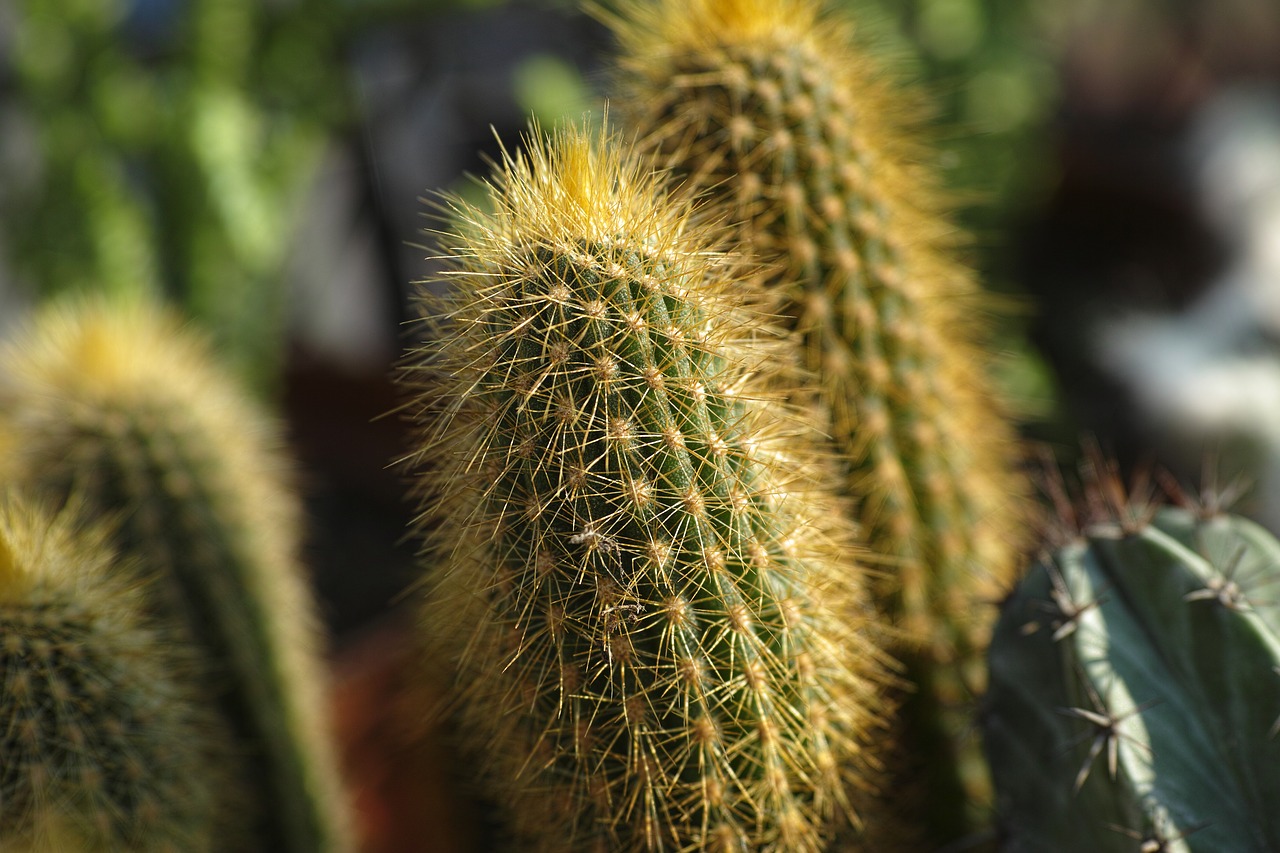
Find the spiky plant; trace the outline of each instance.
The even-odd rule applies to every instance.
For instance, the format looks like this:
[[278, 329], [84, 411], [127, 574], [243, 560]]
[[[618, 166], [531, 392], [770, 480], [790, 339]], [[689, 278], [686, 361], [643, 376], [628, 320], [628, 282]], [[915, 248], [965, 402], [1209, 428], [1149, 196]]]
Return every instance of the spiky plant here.
[[816, 374], [832, 417], [828, 428], [847, 461], [846, 492], [856, 497], [872, 551], [885, 556], [889, 570], [879, 598], [912, 641], [903, 651], [919, 692], [909, 703], [908, 746], [928, 764], [928, 819], [940, 837], [963, 831], [960, 790], [981, 801], [985, 772], [970, 730], [970, 700], [983, 683], [982, 659], [998, 599], [1011, 584], [1023, 535], [1019, 499], [1027, 490], [1015, 469], [1019, 452], [988, 373], [992, 360], [984, 346], [986, 305], [970, 272], [955, 260], [956, 230], [946, 222], [911, 107], [919, 97], [888, 81], [843, 18], [824, 13], [819, 0], [628, 0], [612, 23], [622, 47], [617, 95], [645, 148], [718, 218], [737, 226], [725, 232], [727, 244], [762, 260], [767, 283], [786, 295], [785, 313], [804, 338], [808, 369]]
[[213, 850], [237, 836], [226, 824], [227, 788], [235, 758], [227, 736], [195, 687], [196, 658], [146, 612], [145, 590], [132, 573], [120, 567], [101, 530], [76, 524], [68, 514], [54, 515], [7, 492], [0, 496], [0, 849], [41, 853], [131, 851], [182, 853]]
[[297, 556], [299, 521], [275, 429], [216, 367], [201, 338], [155, 308], [90, 300], [60, 304], [43, 312], [27, 335], [11, 345], [2, 366], [10, 381], [1, 407], [13, 442], [13, 479], [56, 496], [78, 495], [92, 514], [119, 519], [115, 541], [159, 582], [154, 609], [180, 621], [212, 670], [210, 700], [220, 706], [252, 765], [245, 778], [256, 788], [246, 800], [259, 806], [257, 841], [266, 849], [305, 852], [346, 849], [346, 817], [330, 740], [313, 605]]
[[1035, 565], [1003, 609], [990, 650], [991, 684], [982, 724], [995, 782], [1001, 827], [1010, 851], [1262, 851], [1280, 849], [1280, 659], [1280, 614], [1274, 597], [1280, 581], [1280, 541], [1248, 520], [1218, 512], [1112, 501], [1107, 516], [1094, 520]]
[[535, 130], [525, 153], [505, 154], [487, 190], [491, 213], [453, 200], [454, 232], [442, 235], [451, 287], [429, 336], [402, 372], [421, 444], [412, 461], [424, 500], [420, 526], [433, 534], [423, 625], [431, 647], [457, 664], [458, 705], [489, 791], [506, 809], [520, 850], [818, 850], [834, 815], [852, 811], [872, 779], [869, 741], [878, 722], [883, 660], [865, 610], [859, 557], [806, 429], [783, 404], [776, 387], [786, 359], [730, 259], [708, 251], [706, 237], [689, 226], [687, 206], [670, 202], [609, 133], [566, 129], [542, 141]]

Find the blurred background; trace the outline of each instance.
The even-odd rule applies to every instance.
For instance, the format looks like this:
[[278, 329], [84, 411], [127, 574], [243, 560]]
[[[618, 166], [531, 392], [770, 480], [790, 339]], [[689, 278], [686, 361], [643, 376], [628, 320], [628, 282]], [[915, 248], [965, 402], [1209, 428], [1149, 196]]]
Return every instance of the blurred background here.
[[[432, 277], [429, 198], [437, 190], [471, 194], [500, 138], [512, 144], [534, 115], [546, 126], [599, 109], [613, 45], [606, 31], [574, 2], [503, 0], [0, 0], [0, 340], [43, 299], [85, 290], [160, 294], [205, 328], [254, 392], [286, 422], [309, 512], [308, 559], [342, 674], [387, 657], [376, 650], [402, 611], [415, 548], [403, 535], [411, 511], [393, 462], [406, 452], [389, 372], [405, 341], [414, 282]], [[1083, 435], [1095, 436], [1127, 471], [1159, 465], [1193, 488], [1243, 482], [1241, 510], [1280, 530], [1280, 2], [1262, 0], [840, 0], [857, 11], [865, 40], [899, 75], [932, 89], [936, 108], [927, 127], [959, 220], [971, 234], [968, 257], [1002, 304], [1000, 372], [1023, 432], [1070, 468]], [[373, 713], [348, 696], [352, 715]]]

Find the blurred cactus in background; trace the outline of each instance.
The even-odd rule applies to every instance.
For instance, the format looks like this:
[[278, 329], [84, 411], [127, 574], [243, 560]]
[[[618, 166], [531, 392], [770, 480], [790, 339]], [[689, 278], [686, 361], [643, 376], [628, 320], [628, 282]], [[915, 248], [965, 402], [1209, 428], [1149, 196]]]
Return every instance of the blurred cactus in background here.
[[[497, 21], [504, 3], [460, 0], [288, 0], [266, 4], [250, 0], [17, 0], [11, 18], [0, 13], [0, 224], [0, 308], [6, 298], [5, 266], [23, 292], [41, 298], [71, 291], [141, 292], [171, 300], [204, 325], [241, 375], [261, 394], [278, 392], [290, 321], [323, 322], [324, 311], [290, 302], [328, 286], [346, 293], [325, 295], [339, 301], [364, 288], [396, 294], [406, 289], [403, 282], [316, 282], [316, 267], [288, 253], [304, 246], [327, 258], [334, 247], [297, 229], [333, 224], [308, 208], [318, 194], [325, 204], [355, 203], [360, 223], [338, 222], [387, 253], [398, 254], [408, 231], [379, 232], [402, 219], [411, 230], [417, 189], [390, 188], [381, 182], [425, 173], [399, 137], [406, 122], [421, 136], [421, 117], [392, 122], [383, 103], [406, 71], [404, 54], [373, 55], [392, 46], [388, 31], [409, 35], [472, 6], [477, 19]], [[529, 56], [509, 55], [503, 92], [484, 92], [488, 101], [500, 96], [551, 119], [585, 104], [585, 88], [578, 71], [532, 42]], [[391, 258], [365, 258], [370, 246], [340, 235], [376, 276], [399, 270]], [[475, 159], [470, 150], [445, 161], [454, 170]], [[427, 106], [439, 110], [445, 92]]]
[[130, 850], [145, 853], [238, 849], [246, 827], [237, 824], [245, 792], [236, 789], [238, 750], [203, 698], [199, 656], [149, 610], [147, 581], [118, 559], [101, 526], [85, 527], [69, 511], [55, 515], [17, 496], [6, 479], [0, 503], [0, 848], [35, 853]]
[[0, 399], [0, 414], [12, 445], [0, 465], [12, 481], [58, 500], [73, 499], [96, 518], [116, 520], [113, 541], [157, 583], [154, 609], [182, 627], [184, 639], [200, 648], [207, 671], [205, 701], [215, 702], [229, 722], [249, 767], [241, 781], [254, 790], [244, 798], [254, 808], [255, 837], [264, 849], [305, 852], [346, 850], [348, 817], [337, 777], [313, 606], [298, 559], [298, 512], [275, 430], [211, 360], [200, 337], [182, 329], [177, 321], [142, 302], [110, 305], [103, 298], [66, 301], [43, 310], [30, 333], [12, 343], [0, 368], [8, 385]]

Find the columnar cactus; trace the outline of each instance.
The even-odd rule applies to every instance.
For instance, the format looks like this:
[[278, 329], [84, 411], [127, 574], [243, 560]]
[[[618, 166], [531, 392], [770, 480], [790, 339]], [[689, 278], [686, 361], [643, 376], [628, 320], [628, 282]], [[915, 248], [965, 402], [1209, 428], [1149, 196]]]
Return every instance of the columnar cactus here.
[[818, 377], [832, 417], [829, 429], [847, 460], [847, 492], [857, 498], [872, 551], [886, 556], [886, 581], [879, 591], [890, 615], [915, 643], [904, 653], [920, 692], [909, 704], [917, 722], [907, 735], [911, 746], [941, 772], [928, 790], [931, 820], [941, 834], [954, 834], [963, 825], [946, 805], [961, 780], [972, 797], [981, 798], [985, 783], [975, 740], [969, 738], [962, 781], [941, 754], [951, 752], [969, 724], [968, 701], [982, 685], [982, 659], [997, 601], [1012, 584], [1023, 533], [1018, 500], [1027, 489], [1015, 470], [1018, 451], [990, 379], [982, 319], [986, 309], [972, 275], [953, 258], [954, 229], [939, 216], [939, 195], [921, 165], [926, 155], [908, 123], [913, 95], [891, 85], [853, 39], [849, 23], [823, 13], [817, 0], [631, 0], [612, 23], [623, 47], [617, 102], [631, 107], [636, 134], [688, 193], [705, 198], [713, 215], [736, 226], [725, 233], [730, 244], [761, 259], [767, 283], [786, 294], [785, 312], [806, 341], [807, 367]]
[[609, 134], [567, 129], [504, 158], [488, 189], [492, 213], [455, 201], [456, 232], [444, 235], [452, 286], [432, 335], [408, 361], [404, 373], [422, 443], [413, 461], [424, 500], [421, 527], [433, 533], [423, 624], [432, 650], [456, 662], [461, 717], [494, 800], [507, 806], [519, 849], [636, 851], [715, 850], [808, 851], [822, 847], [832, 817], [852, 811], [872, 779], [868, 741], [876, 724], [883, 662], [864, 603], [859, 557], [802, 424], [788, 412], [775, 387], [786, 359], [729, 259], [712, 253], [688, 223], [686, 207], [668, 201]]
[[120, 568], [101, 531], [79, 526], [66, 514], [53, 516], [8, 494], [0, 499], [0, 849], [52, 853], [64, 851], [212, 851], [237, 835], [227, 835], [227, 791], [234, 751], [195, 687], [196, 659], [147, 614], [143, 586]]
[[346, 848], [345, 816], [328, 729], [313, 606], [297, 560], [298, 510], [287, 488], [275, 431], [211, 363], [202, 342], [153, 309], [87, 302], [48, 309], [27, 337], [14, 343], [4, 364], [9, 382], [5, 405], [15, 479], [55, 496], [76, 495], [94, 515], [119, 519], [116, 538], [122, 551], [159, 579], [154, 609], [177, 617], [203, 651], [216, 688], [209, 698], [221, 705], [253, 767], [247, 775], [256, 789], [246, 800], [262, 805], [257, 834], [265, 849], [310, 852]]
[[991, 681], [983, 727], [997, 791], [998, 810], [1010, 851], [1266, 851], [1280, 848], [1280, 616], [1274, 596], [1280, 584], [1280, 543], [1256, 525], [1236, 517], [1166, 508], [1093, 525], [1035, 566], [1005, 606], [990, 648]]

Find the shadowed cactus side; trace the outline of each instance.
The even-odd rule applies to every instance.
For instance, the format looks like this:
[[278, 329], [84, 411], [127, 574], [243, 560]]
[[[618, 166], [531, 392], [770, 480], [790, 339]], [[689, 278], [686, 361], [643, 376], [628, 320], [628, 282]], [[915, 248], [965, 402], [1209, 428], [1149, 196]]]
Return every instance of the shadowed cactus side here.
[[641, 141], [688, 194], [702, 198], [712, 215], [736, 226], [726, 232], [729, 244], [761, 259], [768, 284], [786, 294], [785, 312], [805, 339], [808, 369], [817, 375], [832, 417], [829, 428], [847, 461], [847, 492], [857, 498], [871, 551], [886, 556], [889, 580], [878, 590], [890, 616], [914, 642], [902, 651], [919, 693], [908, 702], [907, 760], [924, 764], [926, 816], [940, 840], [954, 839], [968, 822], [950, 803], [980, 802], [990, 795], [971, 722], [970, 701], [983, 686], [982, 660], [997, 602], [1012, 584], [1023, 534], [1019, 501], [1028, 490], [1014, 468], [1019, 452], [988, 374], [991, 359], [983, 348], [985, 305], [971, 274], [951, 257], [956, 235], [939, 213], [939, 195], [922, 165], [927, 154], [912, 137], [911, 94], [891, 85], [853, 38], [849, 22], [824, 13], [817, 0], [629, 0], [618, 17], [605, 15], [618, 34], [623, 54], [617, 92]]
[[773, 385], [786, 361], [729, 259], [709, 252], [703, 235], [690, 230], [686, 208], [669, 202], [608, 134], [566, 130], [504, 158], [488, 189], [491, 214], [453, 201], [456, 232], [443, 236], [452, 287], [428, 339], [407, 361], [402, 375], [422, 443], [412, 462], [424, 501], [420, 525], [432, 534], [423, 624], [433, 654], [456, 663], [459, 713], [493, 800], [507, 808], [518, 849], [552, 851], [819, 850], [834, 816], [853, 812], [874, 778], [872, 753], [884, 664], [865, 605], [858, 556], [804, 427], [789, 413]]
[[8, 380], [1, 406], [12, 441], [13, 479], [56, 496], [77, 495], [91, 514], [118, 520], [115, 541], [158, 584], [153, 608], [184, 626], [212, 672], [209, 701], [221, 707], [251, 765], [246, 777], [254, 789], [245, 799], [258, 807], [256, 837], [264, 849], [309, 852], [347, 849], [346, 820], [330, 738], [313, 605], [297, 560], [299, 511], [285, 484], [286, 474], [275, 431], [212, 364], [202, 341], [156, 310], [89, 301], [56, 306], [39, 316], [32, 331], [9, 348], [3, 366]]
[[196, 657], [148, 617], [144, 588], [128, 570], [122, 571], [102, 533], [75, 525], [67, 514], [52, 516], [7, 494], [0, 496], [0, 850], [40, 853], [131, 850], [146, 853], [183, 853], [214, 850], [238, 836], [228, 825], [227, 783], [233, 778], [234, 749], [195, 687]]
[[1001, 826], [1010, 851], [1266, 851], [1280, 848], [1280, 610], [1274, 598], [1280, 582], [1280, 541], [1252, 523], [1231, 515], [1133, 506], [1089, 526], [1035, 566], [1004, 607], [990, 648], [991, 688], [984, 702], [983, 728], [995, 784]]

